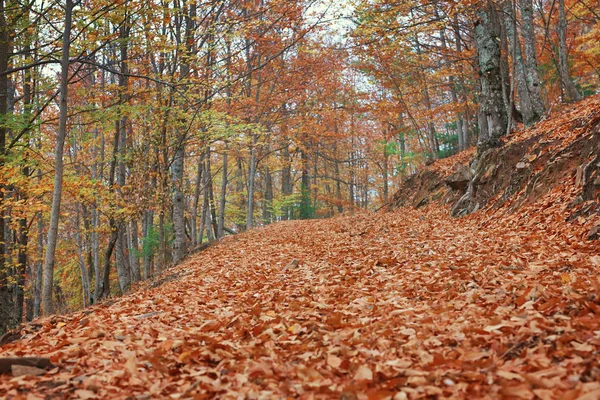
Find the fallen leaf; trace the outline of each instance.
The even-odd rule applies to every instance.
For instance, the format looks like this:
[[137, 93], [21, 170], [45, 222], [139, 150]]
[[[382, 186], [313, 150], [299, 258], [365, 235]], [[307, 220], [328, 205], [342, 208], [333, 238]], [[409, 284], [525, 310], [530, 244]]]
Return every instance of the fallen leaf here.
[[373, 373], [371, 369], [365, 365], [361, 365], [357, 370], [354, 376], [354, 380], [365, 380], [372, 381], [373, 379]]

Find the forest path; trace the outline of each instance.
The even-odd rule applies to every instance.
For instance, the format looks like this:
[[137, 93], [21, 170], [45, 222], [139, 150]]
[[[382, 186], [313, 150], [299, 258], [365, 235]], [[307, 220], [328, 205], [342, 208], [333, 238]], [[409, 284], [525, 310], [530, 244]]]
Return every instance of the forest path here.
[[58, 368], [40, 376], [0, 377], [0, 390], [10, 398], [42, 398], [46, 394], [65, 398], [288, 398], [400, 399], [431, 395], [465, 398], [553, 398], [600, 394], [600, 367], [597, 360], [600, 349], [599, 258], [595, 243], [582, 241], [581, 233], [558, 228], [551, 215], [535, 221], [512, 214], [501, 218], [485, 214], [452, 220], [445, 208], [431, 206], [421, 210], [403, 209], [389, 213], [360, 213], [327, 220], [283, 222], [225, 239], [168, 272], [175, 278], [151, 289], [150, 284], [120, 299], [78, 313], [41, 320], [36, 333], [33, 326], [22, 340], [2, 347], [2, 357], [30, 355], [50, 357]]

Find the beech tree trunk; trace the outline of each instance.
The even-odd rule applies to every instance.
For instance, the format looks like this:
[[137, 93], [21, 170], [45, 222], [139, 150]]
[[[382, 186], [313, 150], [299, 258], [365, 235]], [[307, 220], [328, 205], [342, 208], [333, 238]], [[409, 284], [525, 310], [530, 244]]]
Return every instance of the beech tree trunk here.
[[[291, 159], [289, 149], [287, 145], [283, 149], [282, 154], [283, 158], [283, 162], [281, 174], [281, 191], [285, 199], [292, 194], [292, 186], [291, 163]], [[291, 219], [291, 207], [286, 204], [283, 208], [282, 213], [282, 218], [285, 220]]]
[[[505, 0], [503, 3], [504, 18], [503, 18], [508, 39], [509, 39], [511, 51], [513, 57], [512, 61], [513, 67], [512, 71], [513, 75], [513, 80], [516, 81], [521, 111], [525, 125], [530, 125], [539, 120], [540, 115], [537, 115], [533, 107], [527, 83], [525, 64], [523, 58], [523, 52], [516, 29], [516, 18], [511, 0]], [[514, 97], [512, 101], [514, 105]], [[513, 97], [515, 96], [511, 93]]]
[[54, 185], [49, 226], [44, 268], [43, 296], [44, 314], [47, 315], [54, 313], [54, 308], [52, 292], [56, 249], [58, 237], [58, 230], [62, 197], [62, 190], [64, 166], [63, 158], [64, 146], [67, 131], [68, 103], [67, 105], [68, 93], [69, 65], [70, 65], [69, 58], [73, 1], [71, 0], [66, 0], [64, 28], [62, 42], [61, 71], [59, 112], [59, 122], [57, 133], [55, 156], [55, 168]]
[[581, 100], [582, 97], [575, 85], [569, 73], [567, 44], [566, 42], [567, 26], [566, 13], [564, 0], [558, 0], [559, 21], [558, 26], [558, 30], [559, 44], [558, 48], [559, 56], [559, 66], [558, 70], [560, 77], [565, 99], [568, 102]]
[[211, 208], [210, 193], [212, 185], [211, 166], [210, 161], [211, 153], [211, 148], [207, 146], [205, 158], [205, 163], [203, 177], [203, 198], [204, 202], [203, 207], [203, 226], [206, 230], [207, 238], [208, 242], [211, 242], [215, 240], [215, 237], [213, 227], [213, 216]]
[[192, 247], [195, 248], [199, 244], [198, 231], [197, 233], [198, 221], [198, 213], [199, 199], [202, 186], [203, 152], [199, 158], [198, 163], [195, 183], [194, 196], [192, 202], [191, 216], [190, 220], [191, 232]]
[[80, 268], [82, 288], [82, 304], [84, 308], [89, 306], [90, 304], [91, 295], [89, 277], [85, 261], [85, 248], [82, 237], [81, 230], [81, 205], [78, 203], [76, 212], [75, 231], [75, 236], [78, 252], [78, 263]]
[[541, 83], [538, 70], [537, 51], [537, 46], [535, 32], [532, 0], [520, 0], [522, 24], [521, 23], [525, 54], [525, 63], [527, 87], [529, 92], [531, 104], [534, 112], [539, 118], [546, 112], [541, 90]]
[[217, 236], [218, 238], [222, 238], [224, 236], [225, 220], [225, 213], [226, 201], [228, 178], [228, 146], [226, 145], [224, 154], [223, 155], [223, 161], [222, 176], [221, 189], [219, 203], [219, 212], [218, 219]]
[[500, 29], [497, 13], [492, 3], [488, 0], [485, 4], [481, 5], [477, 11], [478, 20], [475, 26], [475, 37], [478, 53], [481, 89], [481, 100], [479, 117], [480, 133], [478, 144], [480, 150], [501, 145], [500, 138], [505, 134], [508, 121], [507, 111], [504, 102], [504, 90], [501, 72]]
[[251, 153], [249, 166], [248, 177], [248, 201], [247, 208], [246, 225], [246, 229], [250, 230], [253, 226], [254, 206], [255, 177], [256, 175], [256, 162], [257, 164], [256, 146], [258, 142], [258, 135], [253, 134], [253, 141], [251, 149]]
[[137, 282], [141, 280], [140, 268], [139, 257], [140, 252], [138, 244], [139, 237], [137, 219], [132, 219], [134, 220], [130, 221], [127, 238], [128, 240], [128, 245], [129, 263], [131, 270], [131, 277], [134, 282]]
[[[120, 288], [123, 293], [129, 289], [132, 281], [131, 267], [127, 253], [127, 223], [123, 220], [117, 221], [116, 264]], [[128, 43], [130, 30], [129, 25], [129, 16], [125, 15], [124, 21], [119, 30], [120, 48], [120, 61], [119, 88], [120, 92], [119, 97], [120, 104], [126, 104], [129, 96], [126, 92], [128, 87], [129, 80], [127, 74], [129, 73], [128, 64]], [[117, 183], [119, 187], [125, 186], [126, 180], [126, 167], [125, 160], [127, 152], [127, 130], [128, 118], [124, 114], [116, 124], [116, 132], [115, 133], [118, 137], [118, 164]]]
[[174, 160], [172, 166], [173, 194], [173, 226], [174, 230], [173, 253], [173, 262], [177, 263], [184, 258], [186, 251], [185, 220], [185, 197], [183, 191], [184, 154], [184, 147], [181, 143], [176, 151]]

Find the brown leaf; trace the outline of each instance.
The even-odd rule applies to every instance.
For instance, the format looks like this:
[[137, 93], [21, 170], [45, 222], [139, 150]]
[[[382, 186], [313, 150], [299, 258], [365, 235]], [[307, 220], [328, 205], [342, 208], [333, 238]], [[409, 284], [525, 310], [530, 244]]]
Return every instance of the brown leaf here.
[[354, 380], [363, 380], [372, 381], [373, 379], [373, 373], [371, 369], [367, 366], [365, 365], [361, 365], [357, 370], [354, 376]]

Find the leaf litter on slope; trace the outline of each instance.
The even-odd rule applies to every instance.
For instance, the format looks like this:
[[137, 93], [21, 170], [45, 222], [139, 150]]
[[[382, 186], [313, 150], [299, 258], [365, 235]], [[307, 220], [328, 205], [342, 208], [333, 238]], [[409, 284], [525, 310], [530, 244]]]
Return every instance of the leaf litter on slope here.
[[[513, 215], [495, 216], [484, 213], [459, 220], [449, 219], [447, 208], [431, 206], [423, 210], [404, 209], [391, 213], [360, 213], [322, 221], [285, 222], [226, 239], [177, 267], [180, 278], [153, 289], [147, 286], [110, 304], [102, 304], [81, 312], [41, 320], [42, 329], [2, 348], [3, 356], [35, 355], [49, 357], [58, 368], [43, 376], [0, 377], [0, 389], [10, 398], [33, 398], [56, 394], [66, 398], [359, 398], [367, 399], [444, 397], [451, 398], [592, 398], [600, 389], [598, 354], [600, 347], [600, 315], [597, 246], [582, 240], [584, 226], [559, 227], [540, 216], [534, 224]], [[296, 268], [284, 268], [296, 259]]]

